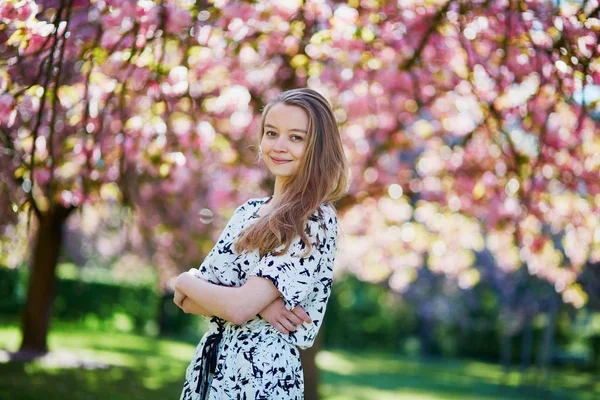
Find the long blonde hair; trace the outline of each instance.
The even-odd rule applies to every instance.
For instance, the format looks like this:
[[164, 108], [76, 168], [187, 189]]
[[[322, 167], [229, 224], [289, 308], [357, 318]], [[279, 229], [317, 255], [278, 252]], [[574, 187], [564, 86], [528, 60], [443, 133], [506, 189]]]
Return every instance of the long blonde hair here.
[[[311, 246], [304, 230], [305, 223], [319, 208], [322, 203], [329, 203], [333, 209], [333, 202], [343, 198], [347, 192], [350, 179], [348, 161], [344, 153], [341, 137], [331, 106], [323, 96], [314, 90], [307, 88], [286, 90], [264, 107], [260, 123], [259, 146], [264, 134], [265, 119], [269, 111], [275, 104], [282, 103], [286, 105], [300, 107], [305, 110], [309, 118], [306, 148], [297, 174], [285, 181], [280, 202], [269, 214], [262, 217], [241, 234], [234, 247], [238, 253], [258, 249], [261, 257], [270, 252], [278, 256], [286, 253], [295, 237], [299, 236], [307, 246], [305, 256], [310, 252]], [[277, 253], [273, 251], [284, 243], [284, 249]]]

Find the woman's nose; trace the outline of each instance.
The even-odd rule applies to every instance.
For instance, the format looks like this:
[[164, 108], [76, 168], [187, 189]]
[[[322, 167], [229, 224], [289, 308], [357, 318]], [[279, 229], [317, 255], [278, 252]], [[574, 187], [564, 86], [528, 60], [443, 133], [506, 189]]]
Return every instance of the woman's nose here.
[[280, 136], [277, 140], [274, 147], [274, 150], [280, 151], [284, 151], [287, 150], [287, 144], [286, 139], [282, 136]]

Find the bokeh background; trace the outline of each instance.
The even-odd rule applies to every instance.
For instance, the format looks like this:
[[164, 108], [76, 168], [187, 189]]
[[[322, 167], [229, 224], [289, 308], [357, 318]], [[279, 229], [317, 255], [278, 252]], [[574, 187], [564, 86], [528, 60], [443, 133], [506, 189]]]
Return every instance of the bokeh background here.
[[263, 105], [283, 90], [309, 86], [330, 99], [353, 171], [348, 196], [336, 204], [341, 227], [332, 298], [316, 346], [303, 353], [307, 399], [589, 399], [600, 398], [600, 8], [598, 1], [452, 0], [163, 1], [3, 0], [0, 4], [0, 399], [178, 399], [189, 360], [206, 326], [200, 317], [184, 314], [172, 304], [172, 278], [201, 263], [236, 207], [249, 198], [271, 195], [274, 180], [257, 156], [257, 124]]

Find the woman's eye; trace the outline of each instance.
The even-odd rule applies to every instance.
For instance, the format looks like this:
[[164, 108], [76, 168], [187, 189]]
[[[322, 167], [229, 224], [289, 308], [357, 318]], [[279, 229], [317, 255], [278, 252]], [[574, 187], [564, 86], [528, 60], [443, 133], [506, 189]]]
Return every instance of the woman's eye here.
[[266, 134], [268, 136], [272, 136], [271, 133], [274, 135], [276, 135], [276, 133], [272, 131], [267, 131]]
[[292, 137], [294, 138], [298, 141], [300, 141], [304, 139], [300, 136], [295, 135], [295, 136]]

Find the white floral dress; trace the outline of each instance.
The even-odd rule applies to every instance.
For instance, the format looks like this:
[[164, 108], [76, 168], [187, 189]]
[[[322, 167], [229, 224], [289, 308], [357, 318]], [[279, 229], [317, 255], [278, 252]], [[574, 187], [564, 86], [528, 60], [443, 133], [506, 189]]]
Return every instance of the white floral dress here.
[[[261, 205], [269, 201], [271, 197], [259, 199], [250, 199], [237, 208], [217, 242], [198, 269], [199, 276], [215, 284], [230, 286], [242, 286], [251, 275], [270, 279], [279, 290], [287, 308], [291, 310], [299, 304], [303, 307], [312, 319], [312, 323], [302, 323], [293, 333], [283, 334], [258, 315], [241, 326], [217, 317], [205, 317], [209, 323], [209, 329], [199, 342], [192, 360], [186, 371], [185, 381], [180, 400], [279, 399], [303, 399], [304, 387], [303, 373], [298, 348], [305, 349], [312, 345], [321, 325], [331, 290], [334, 260], [337, 246], [337, 215], [332, 205], [325, 203], [307, 220], [305, 231], [312, 245], [311, 251], [305, 258], [300, 258], [306, 247], [298, 236], [284, 255], [274, 256], [271, 252], [260, 258], [257, 249], [251, 252], [236, 253], [233, 244], [243, 229], [259, 219], [257, 212]], [[282, 244], [276, 251], [284, 249]]]

